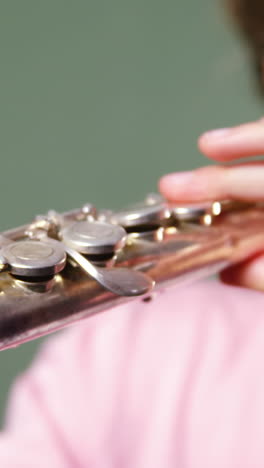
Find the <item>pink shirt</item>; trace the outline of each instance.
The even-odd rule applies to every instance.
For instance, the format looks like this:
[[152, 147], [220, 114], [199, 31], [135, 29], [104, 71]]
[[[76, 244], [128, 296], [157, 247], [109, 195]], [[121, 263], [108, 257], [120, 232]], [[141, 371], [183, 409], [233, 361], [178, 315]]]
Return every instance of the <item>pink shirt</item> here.
[[30, 370], [18, 379], [11, 393], [6, 426], [0, 438], [0, 468], [193, 468], [264, 468], [264, 294], [225, 286], [213, 281], [184, 287], [171, 288], [160, 292], [148, 304], [138, 300], [87, 320], [49, 339], [42, 349]]

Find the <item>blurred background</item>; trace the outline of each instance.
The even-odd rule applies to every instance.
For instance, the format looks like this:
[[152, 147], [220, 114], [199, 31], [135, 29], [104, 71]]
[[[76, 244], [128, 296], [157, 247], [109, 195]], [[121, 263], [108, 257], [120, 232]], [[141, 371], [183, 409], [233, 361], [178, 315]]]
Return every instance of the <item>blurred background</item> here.
[[[195, 148], [198, 135], [206, 129], [230, 125], [261, 117], [262, 109], [252, 83], [246, 53], [225, 15], [220, 0], [136, 0], [36, 1], [2, 0], [0, 22], [0, 103], [1, 211], [0, 230], [24, 224], [36, 214], [45, 212], [49, 209], [64, 210], [80, 206], [83, 202], [92, 201], [101, 207], [112, 208], [140, 200], [147, 192], [155, 190], [158, 178], [165, 173], [177, 170], [187, 170], [207, 163]], [[0, 422], [3, 417], [8, 392], [13, 379], [28, 366], [41, 341], [37, 341], [0, 354]]]

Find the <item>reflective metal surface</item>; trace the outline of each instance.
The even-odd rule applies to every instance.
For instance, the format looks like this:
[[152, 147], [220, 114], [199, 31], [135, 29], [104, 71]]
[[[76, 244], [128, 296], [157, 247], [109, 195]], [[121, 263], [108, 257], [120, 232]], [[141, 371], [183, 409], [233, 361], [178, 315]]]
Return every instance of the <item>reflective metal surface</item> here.
[[[141, 224], [132, 227], [132, 234], [126, 234], [124, 246], [106, 260], [104, 258], [105, 249], [103, 245], [96, 251], [95, 258], [86, 259], [78, 250], [79, 246], [75, 243], [75, 248], [64, 246], [62, 233], [73, 223], [80, 223], [86, 219], [82, 209], [60, 214], [47, 215], [28, 225], [2, 233], [0, 239], [1, 250], [0, 255], [0, 349], [9, 348], [59, 329], [96, 313], [106, 311], [113, 306], [133, 299], [129, 296], [140, 295], [143, 300], [155, 281], [155, 289], [167, 287], [171, 284], [179, 284], [192, 281], [219, 271], [229, 265], [242, 261], [264, 249], [264, 206], [244, 203], [215, 202], [200, 208], [188, 218], [182, 218], [177, 212], [178, 207], [171, 206], [162, 201], [163, 211], [158, 210], [151, 216], [148, 208], [159, 205], [160, 201], [152, 197], [153, 201], [142, 204], [140, 209], [132, 209], [131, 220], [134, 214], [137, 219], [151, 235], [142, 237]], [[47, 260], [51, 261], [50, 250], [45, 247], [41, 253], [38, 249], [40, 242], [52, 242], [48, 236], [54, 236], [54, 242], [64, 249], [68, 250], [68, 258], [73, 258], [75, 262], [69, 261], [59, 272], [54, 270], [57, 261], [52, 260], [51, 270], [55, 276], [46, 280], [43, 276]], [[100, 212], [93, 211], [94, 222], [100, 220]], [[29, 249], [29, 237], [35, 242], [33, 250]], [[98, 268], [98, 258], [102, 260], [101, 255], [105, 263], [103, 267]], [[204, 215], [210, 215], [210, 223], [204, 223]], [[24, 267], [28, 275], [23, 279], [21, 273]], [[126, 224], [129, 210], [124, 210]], [[34, 260], [39, 264], [39, 270], [35, 269]], [[14, 277], [14, 273], [20, 272], [20, 278]], [[95, 234], [92, 243], [98, 241]], [[14, 246], [14, 251], [10, 250], [9, 244]], [[27, 242], [21, 250], [22, 242]], [[9, 270], [5, 271], [7, 263]], [[186, 207], [186, 213], [190, 207]], [[12, 254], [16, 260], [12, 260]]]
[[111, 222], [121, 225], [126, 228], [141, 226], [159, 226], [166, 220], [170, 217], [171, 213], [168, 207], [168, 205], [165, 201], [155, 200], [152, 195], [151, 202], [149, 201], [141, 203], [136, 204], [127, 208], [129, 209], [119, 211], [114, 213], [111, 218]]
[[66, 254], [62, 245], [58, 241], [50, 240], [46, 241], [30, 240], [24, 240], [10, 243], [2, 248], [1, 253], [2, 258], [9, 268], [11, 273], [15, 275], [27, 277], [40, 277], [51, 276], [62, 271], [66, 263]]
[[65, 244], [81, 253], [88, 255], [93, 255], [110, 254], [115, 252], [124, 246], [126, 241], [126, 231], [120, 226], [98, 221], [77, 221], [62, 229], [61, 232], [61, 237], [64, 243]]
[[106, 290], [123, 297], [136, 296], [142, 295], [150, 292], [154, 285], [154, 281], [146, 275], [138, 271], [129, 268], [111, 267], [99, 267], [94, 265], [89, 261], [73, 249], [66, 247], [66, 252], [77, 264], [84, 271], [94, 279]]

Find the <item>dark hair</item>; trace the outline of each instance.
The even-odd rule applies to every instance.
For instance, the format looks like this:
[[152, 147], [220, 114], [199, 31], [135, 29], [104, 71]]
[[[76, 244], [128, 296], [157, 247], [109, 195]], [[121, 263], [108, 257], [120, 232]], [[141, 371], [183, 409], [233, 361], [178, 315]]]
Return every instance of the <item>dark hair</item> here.
[[264, 0], [225, 0], [240, 31], [248, 44], [253, 64], [257, 72], [258, 79], [262, 92], [264, 92]]

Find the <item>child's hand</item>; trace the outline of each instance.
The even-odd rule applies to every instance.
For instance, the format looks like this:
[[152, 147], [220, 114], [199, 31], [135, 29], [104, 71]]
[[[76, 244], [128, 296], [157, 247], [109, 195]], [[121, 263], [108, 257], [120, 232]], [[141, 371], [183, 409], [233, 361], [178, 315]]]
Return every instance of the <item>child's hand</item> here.
[[[209, 166], [188, 172], [168, 174], [161, 179], [159, 183], [160, 190], [167, 199], [178, 202], [197, 202], [207, 200], [236, 199], [243, 200], [264, 201], [264, 165], [262, 161], [242, 162], [236, 164]], [[231, 128], [221, 129], [208, 132], [199, 137], [199, 149], [209, 158], [222, 163], [234, 161], [242, 158], [264, 154], [264, 119]], [[264, 241], [263, 243], [263, 254], [254, 259], [228, 269], [222, 275], [223, 280], [230, 283], [264, 291]]]

